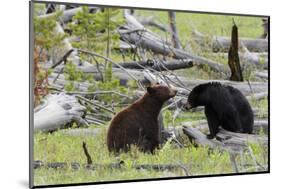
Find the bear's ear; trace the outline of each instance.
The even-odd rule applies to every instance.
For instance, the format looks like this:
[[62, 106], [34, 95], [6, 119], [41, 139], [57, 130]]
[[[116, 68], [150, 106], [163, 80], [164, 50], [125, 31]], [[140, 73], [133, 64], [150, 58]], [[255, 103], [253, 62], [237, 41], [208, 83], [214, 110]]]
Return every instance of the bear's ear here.
[[149, 94], [153, 94], [155, 91], [155, 89], [154, 88], [149, 86], [148, 88], [147, 86], [147, 91]]

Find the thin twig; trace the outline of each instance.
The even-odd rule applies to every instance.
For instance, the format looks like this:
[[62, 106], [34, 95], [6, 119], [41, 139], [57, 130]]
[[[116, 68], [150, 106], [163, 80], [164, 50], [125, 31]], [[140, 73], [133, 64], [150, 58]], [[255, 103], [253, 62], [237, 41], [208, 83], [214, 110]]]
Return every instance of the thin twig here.
[[90, 165], [92, 164], [92, 159], [88, 151], [87, 147], [86, 142], [83, 142], [82, 148], [83, 146], [84, 153], [87, 158], [87, 164]]
[[85, 101], [90, 104], [96, 106], [101, 109], [105, 110], [113, 114], [115, 114], [115, 112], [103, 106], [93, 102], [79, 95], [75, 95], [76, 97], [80, 99]]
[[144, 88], [140, 83], [140, 81], [136, 78], [123, 67], [116, 63], [112, 60], [111, 59], [106, 57], [94, 52], [87, 51], [87, 50], [78, 49], [76, 50], [82, 53], [89, 54], [90, 54], [90, 55], [105, 59], [106, 60], [117, 66], [119, 68], [125, 72], [132, 78], [136, 81], [137, 81], [139, 85], [143, 90]]

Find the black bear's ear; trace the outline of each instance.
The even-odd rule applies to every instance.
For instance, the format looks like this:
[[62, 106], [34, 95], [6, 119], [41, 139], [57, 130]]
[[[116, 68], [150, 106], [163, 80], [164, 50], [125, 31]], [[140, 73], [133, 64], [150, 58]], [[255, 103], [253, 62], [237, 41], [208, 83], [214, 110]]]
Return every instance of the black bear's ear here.
[[148, 88], [147, 86], [147, 91], [149, 94], [153, 94], [155, 92], [154, 88], [153, 88], [149, 86]]

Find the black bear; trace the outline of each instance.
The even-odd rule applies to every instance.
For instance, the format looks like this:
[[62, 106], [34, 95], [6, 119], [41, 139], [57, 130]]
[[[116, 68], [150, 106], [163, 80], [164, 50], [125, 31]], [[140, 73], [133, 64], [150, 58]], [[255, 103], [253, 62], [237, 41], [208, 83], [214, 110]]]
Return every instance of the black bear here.
[[207, 137], [211, 139], [215, 137], [219, 130], [219, 125], [226, 130], [234, 132], [248, 133], [252, 133], [253, 127], [253, 112], [249, 103], [243, 94], [239, 90], [234, 88], [230, 86], [223, 85], [217, 82], [213, 82], [211, 83], [201, 84], [195, 87], [190, 93], [188, 97], [188, 101], [186, 105], [187, 109], [193, 108], [199, 106], [204, 106], [210, 133]]
[[113, 152], [128, 151], [132, 144], [136, 145], [141, 151], [153, 153], [156, 148], [159, 147], [160, 139], [159, 124], [157, 119], [161, 109], [164, 102], [176, 95], [177, 91], [168, 87], [160, 85], [155, 85], [147, 87], [147, 91], [142, 97], [126, 108], [120, 112], [112, 119], [107, 135], [107, 141], [108, 151]]

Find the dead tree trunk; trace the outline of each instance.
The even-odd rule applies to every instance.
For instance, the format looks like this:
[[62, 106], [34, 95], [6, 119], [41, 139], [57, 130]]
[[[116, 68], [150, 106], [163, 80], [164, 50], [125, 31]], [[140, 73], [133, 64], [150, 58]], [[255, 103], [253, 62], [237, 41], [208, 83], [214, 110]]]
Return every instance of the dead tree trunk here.
[[182, 49], [182, 46], [181, 46], [177, 30], [176, 25], [176, 13], [172, 11], [168, 11], [169, 22], [172, 33], [172, 38], [173, 46], [178, 49]]
[[232, 28], [231, 44], [230, 47], [228, 54], [228, 62], [231, 72], [230, 80], [233, 81], [243, 81], [243, 77], [241, 68], [240, 63], [238, 51], [238, 29], [235, 23], [234, 24]]
[[62, 128], [68, 123], [75, 121], [80, 125], [88, 125], [87, 123], [82, 117], [86, 108], [80, 104], [78, 102], [74, 96], [64, 95], [66, 94], [60, 93], [62, 94], [54, 95], [50, 95], [46, 98], [44, 103], [36, 108], [35, 107], [34, 114], [34, 131], [44, 131], [46, 132], [51, 131]]
[[263, 33], [261, 37], [264, 38], [268, 38], [269, 23], [268, 18], [263, 18], [262, 20], [263, 24], [262, 25], [263, 29]]

